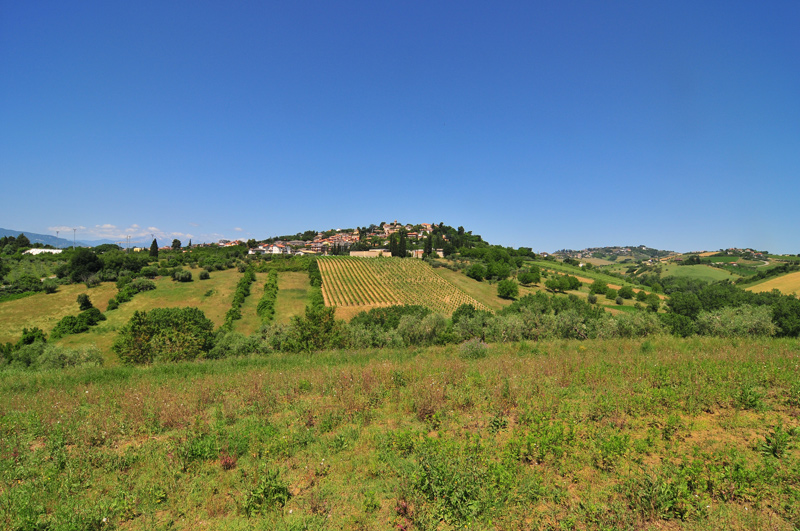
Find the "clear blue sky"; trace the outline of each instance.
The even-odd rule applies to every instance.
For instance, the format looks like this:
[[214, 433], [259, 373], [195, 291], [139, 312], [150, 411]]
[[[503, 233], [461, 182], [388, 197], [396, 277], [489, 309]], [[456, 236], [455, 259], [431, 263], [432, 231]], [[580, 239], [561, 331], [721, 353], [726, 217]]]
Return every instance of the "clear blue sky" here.
[[196, 242], [239, 237], [258, 239], [310, 229], [322, 230], [395, 220], [462, 225], [491, 242], [546, 251], [604, 245], [644, 245], [682, 251], [737, 246], [800, 254], [800, 2], [434, 2], [178, 2], [26, 2], [0, 0], [0, 227], [52, 234], [59, 227], [80, 227], [78, 239], [175, 237]]

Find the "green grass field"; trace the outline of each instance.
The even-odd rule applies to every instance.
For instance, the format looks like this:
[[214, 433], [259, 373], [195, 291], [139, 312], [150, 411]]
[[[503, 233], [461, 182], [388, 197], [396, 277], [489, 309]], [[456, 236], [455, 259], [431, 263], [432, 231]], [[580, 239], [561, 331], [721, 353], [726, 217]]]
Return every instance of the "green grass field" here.
[[488, 345], [483, 358], [460, 346], [270, 356], [140, 367], [115, 367], [0, 375], [0, 529], [268, 529], [272, 530], [639, 529], [794, 529], [800, 521], [800, 378], [797, 341], [651, 338], [645, 341], [563, 341]]
[[109, 300], [118, 293], [114, 283], [104, 283], [95, 288], [88, 289], [82, 284], [60, 286], [57, 293], [49, 295], [41, 293], [15, 301], [0, 303], [0, 342], [16, 342], [19, 338], [23, 327], [38, 326], [48, 334], [58, 321], [66, 315], [78, 315], [79, 309], [76, 300], [78, 294], [87, 293], [95, 306], [105, 313], [107, 320], [85, 333], [65, 336], [57, 343], [72, 347], [98, 346], [108, 363], [116, 363], [116, 358], [110, 349], [117, 332], [130, 318], [136, 310], [148, 310], [159, 307], [198, 307], [217, 327], [224, 322], [224, 315], [230, 307], [236, 284], [241, 274], [234, 269], [213, 272], [208, 280], [198, 280], [199, 270], [192, 270], [194, 281], [186, 283], [175, 282], [168, 278], [155, 278], [157, 289], [137, 294], [131, 301], [121, 304], [117, 310], [105, 311]]
[[304, 272], [281, 272], [278, 278], [278, 292], [275, 306], [276, 314], [275, 321], [279, 323], [288, 323], [294, 315], [303, 315], [308, 300], [310, 285], [308, 274]]
[[68, 315], [77, 315], [80, 311], [76, 299], [79, 294], [88, 294], [93, 304], [104, 311], [108, 301], [117, 291], [113, 283], [106, 283], [88, 290], [84, 284], [76, 284], [64, 286], [59, 286], [58, 291], [52, 294], [46, 294], [42, 292], [24, 298], [0, 303], [0, 342], [16, 342], [20, 338], [23, 328], [38, 327], [47, 332], [54, 327], [59, 320]]
[[609, 284], [637, 286], [635, 283], [628, 282], [613, 276], [605, 274], [601, 271], [596, 269], [589, 270], [573, 266], [556, 261], [537, 260], [535, 261], [527, 261], [526, 263], [535, 264], [541, 268], [560, 273], [569, 275], [583, 277], [592, 280], [602, 280]]
[[728, 279], [732, 281], [742, 276], [706, 265], [691, 265], [683, 266], [675, 264], [664, 264], [661, 278], [670, 276], [695, 278], [709, 282], [713, 282]]

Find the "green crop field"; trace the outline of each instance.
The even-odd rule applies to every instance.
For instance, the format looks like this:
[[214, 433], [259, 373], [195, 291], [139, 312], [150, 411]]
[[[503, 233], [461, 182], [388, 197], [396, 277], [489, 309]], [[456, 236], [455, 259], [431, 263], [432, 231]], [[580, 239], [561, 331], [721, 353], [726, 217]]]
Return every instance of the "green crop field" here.
[[664, 264], [661, 277], [675, 276], [676, 277], [689, 277], [711, 282], [728, 279], [732, 281], [742, 276], [728, 271], [718, 269], [707, 265], [689, 265], [685, 266], [674, 264]]
[[441, 313], [449, 315], [459, 306], [464, 303], [473, 304], [476, 308], [487, 309], [489, 308], [441, 276], [436, 274], [431, 266], [421, 260], [392, 258], [322, 257], [318, 262], [323, 281], [323, 293], [326, 305], [344, 309], [350, 312], [368, 308], [401, 304], [414, 304], [424, 306]]
[[308, 274], [304, 272], [280, 272], [278, 279], [278, 293], [275, 307], [276, 313], [276, 322], [281, 323], [286, 323], [290, 321], [292, 317], [303, 314], [308, 300], [308, 294], [310, 287]]
[[0, 529], [344, 530], [567, 529], [761, 529], [794, 530], [800, 520], [800, 380], [797, 340], [731, 340], [655, 337], [647, 340], [555, 341], [490, 345], [479, 351], [463, 346], [271, 355], [185, 363], [0, 373]]

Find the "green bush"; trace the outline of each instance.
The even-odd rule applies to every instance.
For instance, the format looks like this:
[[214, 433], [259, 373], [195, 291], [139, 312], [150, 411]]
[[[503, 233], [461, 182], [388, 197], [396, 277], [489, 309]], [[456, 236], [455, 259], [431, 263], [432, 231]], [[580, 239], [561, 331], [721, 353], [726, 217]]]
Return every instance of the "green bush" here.
[[46, 280], [42, 283], [43, 290], [44, 288], [45, 293], [50, 294], [54, 293], [57, 291], [58, 285], [54, 280], [50, 279]]
[[614, 300], [617, 298], [618, 294], [617, 289], [607, 288], [605, 294], [606, 299], [609, 300]]
[[51, 339], [57, 339], [67, 335], [81, 333], [87, 331], [91, 327], [106, 319], [99, 309], [92, 307], [75, 316], [70, 315], [63, 318], [57, 323], [51, 333]]
[[210, 277], [210, 275], [208, 271], [206, 270], [201, 270], [199, 274], [199, 279], [202, 280], [208, 280]]
[[190, 282], [193, 280], [191, 271], [182, 270], [178, 270], [173, 273], [172, 280], [180, 282]]
[[278, 274], [276, 270], [272, 270], [269, 274], [268, 278], [264, 286], [264, 292], [257, 306], [257, 313], [261, 319], [262, 323], [268, 323], [274, 318], [274, 306], [277, 298], [278, 286]]
[[167, 361], [190, 360], [204, 355], [210, 351], [214, 343], [214, 325], [198, 308], [157, 308], [148, 312], [136, 311], [130, 320], [120, 331], [112, 346], [112, 350], [117, 354], [122, 362], [130, 364], [149, 363], [156, 361]]
[[486, 357], [488, 350], [488, 345], [479, 338], [473, 338], [461, 344], [459, 348], [459, 354], [462, 359], [478, 359]]
[[699, 334], [723, 337], [774, 336], [778, 329], [772, 320], [772, 309], [767, 306], [751, 306], [745, 305], [738, 307], [728, 307], [713, 311], [700, 313], [697, 319], [697, 329]]

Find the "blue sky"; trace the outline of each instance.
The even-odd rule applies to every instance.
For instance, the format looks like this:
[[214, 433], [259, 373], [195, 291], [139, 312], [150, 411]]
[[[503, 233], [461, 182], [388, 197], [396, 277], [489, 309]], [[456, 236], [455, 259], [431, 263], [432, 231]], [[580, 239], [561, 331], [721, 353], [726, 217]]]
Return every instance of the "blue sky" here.
[[46, 233], [80, 226], [78, 239], [176, 237], [196, 242], [239, 237], [258, 239], [310, 229], [322, 230], [395, 220], [462, 225], [491, 242], [543, 251], [606, 245], [640, 245], [683, 251], [736, 246], [799, 254], [800, 146], [800, 2], [237, 2], [0, 2], [0, 227]]

